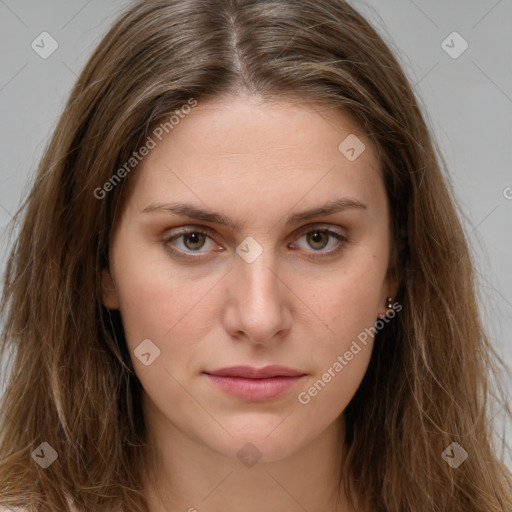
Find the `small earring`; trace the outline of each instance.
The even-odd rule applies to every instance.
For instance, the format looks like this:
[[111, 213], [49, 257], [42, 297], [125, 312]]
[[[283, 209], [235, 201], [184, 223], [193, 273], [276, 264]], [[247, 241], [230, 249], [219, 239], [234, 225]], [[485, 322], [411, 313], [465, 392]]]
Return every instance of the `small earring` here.
[[393, 309], [393, 299], [392, 297], [388, 297], [387, 300], [387, 308], [388, 310]]

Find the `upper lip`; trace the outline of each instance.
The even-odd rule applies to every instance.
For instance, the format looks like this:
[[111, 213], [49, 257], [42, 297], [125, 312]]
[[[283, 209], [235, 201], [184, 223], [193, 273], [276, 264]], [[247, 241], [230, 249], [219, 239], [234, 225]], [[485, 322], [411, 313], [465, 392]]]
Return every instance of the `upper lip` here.
[[278, 365], [270, 365], [260, 368], [256, 368], [249, 366], [233, 366], [211, 371], [203, 372], [210, 375], [215, 376], [229, 377], [250, 378], [254, 379], [263, 378], [279, 377], [283, 376], [288, 377], [302, 376], [306, 374], [301, 371]]

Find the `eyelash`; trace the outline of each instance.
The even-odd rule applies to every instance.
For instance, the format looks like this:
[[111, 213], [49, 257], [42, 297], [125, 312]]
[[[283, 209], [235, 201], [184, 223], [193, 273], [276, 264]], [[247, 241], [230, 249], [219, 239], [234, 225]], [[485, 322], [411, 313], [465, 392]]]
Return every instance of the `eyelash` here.
[[[330, 237], [335, 237], [338, 241], [337, 247], [328, 251], [318, 250], [311, 253], [308, 257], [314, 260], [320, 258], [325, 258], [337, 254], [344, 248], [345, 244], [351, 242], [348, 238], [340, 233], [324, 227], [315, 226], [307, 227], [309, 228], [300, 232], [298, 238], [302, 238], [303, 236], [313, 232], [318, 232], [327, 234]], [[174, 255], [184, 258], [194, 259], [201, 256], [190, 256], [190, 252], [186, 252], [174, 249], [170, 247], [172, 242], [187, 234], [199, 234], [204, 235], [211, 239], [210, 232], [199, 227], [197, 228], [186, 228], [177, 233], [174, 234], [170, 237], [164, 238], [163, 242], [167, 251]]]

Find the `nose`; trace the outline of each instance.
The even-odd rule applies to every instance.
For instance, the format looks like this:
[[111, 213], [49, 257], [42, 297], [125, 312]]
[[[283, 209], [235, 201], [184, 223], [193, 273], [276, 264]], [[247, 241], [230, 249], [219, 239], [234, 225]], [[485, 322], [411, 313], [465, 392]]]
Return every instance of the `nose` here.
[[251, 264], [238, 257], [233, 271], [229, 273], [229, 281], [227, 285], [227, 303], [224, 315], [224, 327], [231, 336], [261, 345], [272, 343], [281, 338], [291, 327], [292, 320], [290, 300], [293, 295], [279, 274], [278, 265], [270, 251], [265, 251]]

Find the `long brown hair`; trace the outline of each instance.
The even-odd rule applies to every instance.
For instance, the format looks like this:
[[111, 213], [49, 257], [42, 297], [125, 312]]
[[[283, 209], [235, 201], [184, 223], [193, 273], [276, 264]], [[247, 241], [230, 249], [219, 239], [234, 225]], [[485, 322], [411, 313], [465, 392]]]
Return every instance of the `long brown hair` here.
[[[132, 367], [118, 312], [106, 310], [101, 301], [101, 270], [108, 265], [109, 241], [137, 165], [113, 185], [111, 180], [158, 125], [189, 102], [247, 91], [267, 98], [300, 97], [351, 113], [376, 146], [391, 208], [394, 253], [391, 269], [401, 281], [397, 299], [403, 311], [377, 335], [370, 365], [360, 387], [345, 411], [347, 457], [342, 461], [345, 485], [353, 481], [372, 511], [504, 512], [512, 510], [512, 475], [498, 455], [492, 424], [490, 397], [510, 416], [510, 408], [492, 385], [502, 362], [484, 331], [480, 317], [473, 264], [441, 156], [425, 122], [412, 89], [391, 51], [368, 22], [343, 0], [144, 0], [130, 6], [104, 37], [80, 75], [41, 162], [34, 185], [12, 222], [19, 228], [6, 269], [1, 309], [4, 321], [0, 356], [11, 350], [9, 379], [1, 402], [0, 467], [0, 502], [39, 511], [68, 511], [68, 499], [84, 511], [148, 511], [140, 482], [148, 448], [140, 404], [141, 387]], [[46, 470], [30, 456], [46, 442], [59, 456]], [[456, 469], [446, 461], [455, 451], [468, 456]]]

